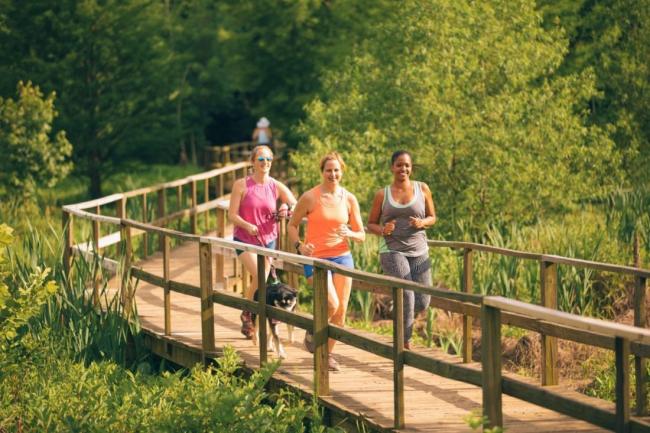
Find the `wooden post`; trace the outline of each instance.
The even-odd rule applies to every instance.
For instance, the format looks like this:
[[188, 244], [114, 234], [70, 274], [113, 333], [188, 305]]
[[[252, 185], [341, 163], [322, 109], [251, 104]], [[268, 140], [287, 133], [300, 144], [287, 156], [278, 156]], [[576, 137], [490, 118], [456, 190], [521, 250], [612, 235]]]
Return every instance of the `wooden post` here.
[[[209, 200], [209, 179], [206, 178], [204, 182], [204, 203], [207, 203]], [[205, 219], [204, 224], [205, 222], [205, 233], [208, 233], [210, 228], [210, 212], [206, 211], [204, 214]]]
[[393, 370], [394, 392], [394, 428], [399, 429], [403, 428], [405, 423], [404, 390], [404, 319], [403, 288], [392, 288], [393, 302]]
[[216, 181], [216, 186], [215, 184], [216, 190], [216, 194], [217, 198], [220, 198], [224, 196], [224, 183], [225, 183], [223, 174], [221, 174], [217, 176]]
[[618, 433], [629, 433], [630, 409], [629, 386], [629, 365], [630, 341], [616, 336], [615, 343], [616, 385], [615, 383], [616, 403], [616, 426], [615, 431]]
[[328, 339], [328, 271], [315, 264], [314, 269], [313, 283], [314, 285], [314, 295], [313, 338], [315, 348], [314, 355], [314, 368], [315, 372], [314, 385], [315, 397], [329, 395], [329, 381], [328, 358], [329, 354]]
[[69, 276], [71, 270], [72, 262], [72, 249], [74, 241], [73, 230], [73, 215], [64, 210], [63, 209], [62, 216], [63, 242], [63, 268], [66, 276]]
[[487, 418], [488, 422], [486, 426], [492, 428], [498, 426], [503, 427], [502, 406], [501, 349], [500, 327], [501, 327], [500, 310], [490, 306], [482, 305], [481, 310], [481, 332], [482, 336], [481, 345], [482, 373], [482, 389], [483, 415]]
[[[147, 192], [144, 192], [142, 196], [142, 211], [143, 215], [142, 220], [144, 223], [148, 223], [148, 209], [147, 196]], [[142, 234], [143, 238], [143, 258], [148, 258], [149, 249], [148, 245], [149, 237], [150, 236], [149, 232], [145, 232]]]
[[[642, 416], [647, 414], [647, 383], [648, 379], [646, 359], [635, 354], [634, 359], [636, 378], [635, 388], [636, 390], [636, 414]], [[635, 276], [634, 306], [634, 325], [640, 327], [645, 328], [647, 324], [646, 301], [646, 277]]]
[[130, 277], [132, 260], [132, 236], [131, 227], [126, 225], [123, 220], [126, 219], [126, 210], [127, 198], [123, 196], [117, 203], [117, 216], [122, 220], [121, 225], [120, 234], [123, 247], [121, 286], [120, 288], [121, 298], [125, 311], [127, 319], [130, 317], [133, 308], [132, 304], [131, 281]]
[[[183, 202], [182, 204], [183, 198], [183, 192], [182, 185], [178, 185], [177, 188], [177, 211], [179, 211], [183, 210]], [[181, 216], [178, 221], [178, 230], [183, 232], [182, 227], [182, 223], [183, 219]]]
[[202, 340], [202, 348], [205, 363], [206, 355], [215, 352], [214, 329], [214, 313], [212, 295], [213, 290], [212, 267], [212, 245], [207, 242], [199, 242], [200, 277], [201, 297], [201, 318]]
[[[92, 296], [94, 305], [98, 306], [100, 302], [99, 289], [101, 282], [100, 272], [104, 271], [103, 270], [100, 260], [101, 258], [101, 253], [99, 245], [100, 235], [100, 222], [93, 219], [92, 224], [93, 246], [93, 251], [95, 258], [97, 264], [98, 262], [98, 269], [97, 269], [93, 279], [93, 291]], [[100, 206], [95, 206], [95, 215], [101, 215], [101, 210]]]
[[[223, 254], [217, 254], [215, 259], [216, 265], [216, 280], [217, 284], [221, 284], [221, 290], [227, 290], [225, 282], [225, 262]], [[216, 220], [217, 218], [216, 236], [220, 238], [224, 238], [225, 236], [226, 212], [225, 209], [216, 208]]]
[[[164, 218], [166, 215], [166, 200], [165, 189], [163, 188], [157, 191], [157, 218], [160, 219]], [[159, 236], [159, 251], [164, 251], [164, 241], [162, 236]], [[160, 227], [165, 227], [164, 222]]]
[[164, 335], [171, 335], [171, 296], [169, 283], [170, 279], [170, 246], [169, 239], [165, 234], [162, 235], [163, 249], [163, 276], [165, 285], [164, 288]]
[[[463, 322], [463, 341], [462, 352], [463, 362], [466, 363], [472, 362], [472, 317], [464, 313], [462, 320]], [[462, 287], [463, 292], [468, 293], [472, 293], [473, 287], [473, 259], [472, 250], [465, 247], [463, 257], [463, 264]]]
[[[557, 338], [541, 334], [541, 380], [543, 386], [557, 385], [559, 382], [559, 371], [557, 368], [557, 363], [558, 347]], [[557, 264], [541, 260], [540, 265], [541, 299], [542, 306], [553, 309], [557, 309]]]
[[266, 284], [265, 273], [266, 257], [261, 254], [257, 254], [257, 296], [257, 303], [258, 312], [257, 310], [259, 329], [257, 330], [259, 337], [259, 343], [260, 367], [268, 361], [267, 350], [268, 346], [266, 329], [267, 329], [266, 296]]
[[190, 229], [192, 234], [197, 234], [197, 215], [196, 211], [197, 203], [197, 189], [196, 182], [194, 179], [190, 184], [191, 211], [190, 216]]

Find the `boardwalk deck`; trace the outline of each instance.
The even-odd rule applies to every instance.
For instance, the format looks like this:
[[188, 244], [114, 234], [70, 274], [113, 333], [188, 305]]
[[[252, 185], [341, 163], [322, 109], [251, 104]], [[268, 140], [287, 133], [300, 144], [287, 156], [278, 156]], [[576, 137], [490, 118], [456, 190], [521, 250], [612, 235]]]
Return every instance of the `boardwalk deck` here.
[[[331, 397], [325, 399], [356, 418], [360, 415], [389, 430], [393, 422], [393, 396], [392, 365], [390, 361], [338, 342], [334, 353], [343, 371], [330, 374]], [[399, 431], [408, 432], [472, 432], [464, 419], [472, 410], [481, 411], [481, 388], [430, 374], [407, 366], [405, 373], [406, 428]], [[509, 433], [544, 432], [600, 432], [605, 430], [592, 425], [505, 395], [503, 401], [505, 427]], [[200, 300], [183, 294], [171, 293], [172, 339], [179, 344], [201, 350]], [[246, 364], [253, 368], [259, 365], [258, 348], [239, 333], [239, 311], [215, 304], [215, 341], [218, 349], [230, 344], [236, 349]], [[313, 357], [302, 348], [303, 331], [296, 329], [295, 343], [285, 345], [289, 356], [280, 366], [275, 378], [297, 389], [310, 393], [313, 379]], [[143, 330], [156, 335], [162, 335], [164, 327], [163, 306], [163, 289], [140, 281], [136, 293], [137, 308]], [[192, 242], [173, 249], [171, 263], [171, 279], [199, 286], [198, 245]], [[162, 257], [158, 253], [137, 264], [146, 271], [162, 276]], [[462, 360], [437, 351], [436, 356], [457, 362]], [[607, 404], [600, 401], [583, 397], [596, 405]], [[114, 287], [117, 282], [112, 280], [108, 287]], [[286, 328], [281, 325], [281, 330], [286, 337]], [[232, 261], [227, 259], [227, 265], [232, 267]], [[417, 349], [434, 353], [434, 350]]]

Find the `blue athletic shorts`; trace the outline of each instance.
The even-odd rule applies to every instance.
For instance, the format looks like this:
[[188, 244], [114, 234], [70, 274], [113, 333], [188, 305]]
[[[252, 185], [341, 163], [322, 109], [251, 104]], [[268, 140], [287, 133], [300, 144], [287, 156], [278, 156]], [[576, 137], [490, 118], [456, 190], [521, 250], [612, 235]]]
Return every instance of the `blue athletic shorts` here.
[[[335, 257], [327, 258], [319, 258], [325, 260], [330, 261], [348, 268], [354, 268], [354, 263], [352, 255], [349, 253], [344, 255]], [[309, 278], [313, 276], [313, 266], [309, 265], [304, 265], [304, 273], [305, 277]]]
[[[266, 245], [263, 247], [270, 249], [275, 249], [276, 243], [276, 239], [274, 239]], [[243, 250], [235, 249], [237, 256], [238, 256], [245, 252]], [[244, 241], [235, 237], [233, 237], [233, 240], [237, 242], [248, 243]], [[255, 246], [260, 246], [258, 245], [257, 245]]]

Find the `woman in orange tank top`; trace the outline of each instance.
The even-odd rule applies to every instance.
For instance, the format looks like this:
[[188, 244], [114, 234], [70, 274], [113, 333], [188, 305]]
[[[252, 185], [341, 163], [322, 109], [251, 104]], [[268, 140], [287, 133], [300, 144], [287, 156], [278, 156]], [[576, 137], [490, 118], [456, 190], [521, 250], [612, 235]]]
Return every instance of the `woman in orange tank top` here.
[[[339, 185], [346, 165], [338, 153], [330, 152], [321, 159], [320, 165], [322, 180], [319, 185], [304, 193], [299, 199], [288, 226], [288, 235], [298, 254], [328, 260], [341, 265], [353, 268], [354, 266], [348, 243], [349, 239], [361, 243], [365, 238], [358, 201], [355, 196]], [[340, 326], [344, 325], [351, 289], [352, 279], [346, 276], [335, 274], [328, 280], [328, 320], [332, 323]], [[328, 343], [330, 355], [328, 361], [329, 369], [337, 372], [340, 368], [331, 354], [336, 340], [330, 339]], [[299, 225], [305, 216], [307, 220], [305, 243], [301, 242], [299, 236]], [[313, 353], [313, 344], [311, 340], [311, 333], [307, 332], [305, 339], [305, 345], [309, 351]], [[305, 275], [311, 285], [313, 281], [313, 268], [305, 265]]]

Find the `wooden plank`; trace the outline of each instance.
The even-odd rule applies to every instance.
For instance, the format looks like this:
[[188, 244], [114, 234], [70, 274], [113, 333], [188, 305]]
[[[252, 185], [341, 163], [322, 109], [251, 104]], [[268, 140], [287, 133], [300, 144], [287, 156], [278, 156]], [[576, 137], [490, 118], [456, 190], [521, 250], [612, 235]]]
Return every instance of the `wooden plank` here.
[[404, 392], [404, 340], [405, 336], [404, 323], [404, 313], [403, 288], [393, 288], [393, 351], [392, 355], [393, 365], [394, 422], [394, 427], [397, 429], [403, 428], [405, 423]]
[[628, 341], [618, 336], [615, 341], [615, 355], [616, 377], [615, 391], [616, 407], [616, 426], [615, 431], [618, 433], [629, 433], [630, 411], [629, 382], [629, 361], [630, 345]]
[[[203, 202], [206, 203], [210, 201], [209, 198], [209, 188], [210, 188], [209, 184], [210, 178], [206, 178], [204, 181], [204, 197]], [[210, 231], [210, 223], [209, 225], [210, 217], [210, 213], [205, 211], [204, 216], [204, 231], [202, 232], [206, 233]]]
[[[182, 215], [186, 212], [189, 214], [189, 210], [184, 209], [183, 202], [183, 186], [184, 184], [176, 186], [176, 200], [177, 198], [176, 208], [177, 212]], [[182, 216], [178, 219], [178, 231], [182, 231]]]
[[485, 296], [482, 303], [507, 311], [528, 316], [534, 319], [542, 320], [586, 331], [611, 337], [619, 337], [647, 345], [650, 343], [650, 330], [617, 323], [612, 323], [602, 320], [580, 316], [558, 311], [552, 310], [539, 306], [497, 296]]
[[71, 210], [82, 210], [96, 207], [97, 206], [101, 206], [112, 203], [116, 202], [122, 199], [126, 195], [119, 193], [114, 194], [100, 198], [84, 202], [64, 206], [64, 209]]
[[215, 351], [214, 326], [214, 312], [212, 296], [213, 289], [212, 266], [212, 246], [208, 243], [199, 243], [199, 250], [200, 272], [201, 301], [201, 323], [202, 349], [204, 353], [211, 353]]
[[166, 235], [162, 235], [163, 247], [163, 268], [164, 290], [164, 335], [171, 335], [171, 294], [169, 285], [170, 277], [170, 244], [169, 239]]
[[314, 268], [313, 280], [314, 284], [314, 318], [313, 339], [315, 348], [314, 355], [314, 392], [317, 397], [328, 395], [330, 394], [329, 381], [328, 358], [329, 354], [328, 343], [328, 270], [317, 265]]
[[[197, 205], [197, 188], [196, 181], [192, 180], [190, 183], [190, 195], [191, 205], [192, 209], [196, 209]], [[196, 212], [190, 214], [190, 232], [193, 234], [197, 234], [197, 217]]]
[[[472, 317], [467, 314], [463, 314], [462, 323], [463, 323], [462, 338], [463, 338], [462, 345], [462, 352], [463, 362], [467, 363], [472, 362]], [[472, 250], [465, 247], [463, 255], [463, 265], [462, 284], [461, 284], [463, 292], [472, 294], [473, 288], [473, 259]]]
[[[640, 416], [647, 414], [647, 399], [648, 395], [647, 388], [648, 377], [647, 368], [647, 360], [637, 354], [634, 358], [636, 383], [635, 381], [636, 399], [636, 414]], [[646, 298], [646, 278], [635, 276], [634, 301], [634, 325], [645, 329], [647, 325]]]
[[[559, 382], [559, 371], [557, 367], [558, 345], [557, 339], [541, 333], [541, 367], [540, 369], [542, 385], [546, 386], [551, 385], [557, 385]], [[540, 265], [541, 302], [544, 307], [552, 309], [557, 309], [557, 264], [541, 260]]]
[[168, 285], [171, 292], [179, 293], [193, 297], [197, 298], [201, 298], [201, 288], [196, 286], [178, 281], [170, 280]]
[[353, 329], [340, 327], [331, 323], [329, 326], [329, 337], [335, 340], [360, 349], [364, 351], [381, 357], [389, 360], [393, 358], [393, 350], [391, 345], [381, 341], [376, 338], [361, 334], [359, 331]]
[[[226, 279], [225, 270], [225, 259], [223, 254], [217, 254], [215, 258], [216, 264], [216, 282], [224, 287]], [[222, 209], [216, 209], [216, 218], [217, 222], [216, 231], [216, 236], [220, 238], [225, 238], [226, 220], [226, 211]]]
[[[164, 218], [166, 213], [166, 197], [164, 188], [157, 191], [157, 215], [158, 219]], [[164, 251], [164, 244], [163, 235], [159, 234], [159, 251]]]
[[253, 301], [243, 298], [238, 295], [233, 294], [224, 290], [213, 290], [212, 298], [214, 302], [223, 305], [233, 308], [254, 312], [257, 308], [257, 303]]
[[482, 336], [481, 343], [482, 373], [483, 414], [487, 419], [487, 427], [503, 427], [502, 400], [501, 354], [500, 321], [500, 313], [499, 309], [483, 304], [481, 312], [481, 324]]
[[614, 429], [615, 423], [614, 412], [610, 407], [611, 403], [596, 405], [595, 402], [603, 402], [595, 399], [584, 396], [574, 392], [569, 394], [558, 392], [558, 387], [553, 386], [549, 387], [541, 387], [537, 385], [530, 384], [522, 380], [507, 376], [502, 378], [502, 387], [504, 393], [534, 404], [551, 409], [578, 419], [584, 420], [599, 426], [609, 429]]
[[586, 260], [565, 257], [552, 255], [543, 255], [542, 260], [552, 263], [570, 265], [570, 266], [593, 269], [608, 272], [631, 275], [646, 278], [650, 277], [650, 270], [626, 266]]
[[261, 255], [257, 255], [257, 291], [258, 295], [257, 302], [257, 312], [259, 319], [259, 328], [264, 331], [258, 332], [259, 344], [259, 351], [260, 367], [264, 365], [268, 361], [267, 350], [267, 337], [266, 326], [267, 322], [266, 301], [266, 274], [265, 270], [266, 264], [266, 258]]
[[427, 242], [430, 247], [446, 247], [456, 249], [467, 249], [498, 254], [525, 259], [536, 260], [541, 260], [542, 254], [516, 250], [469, 242], [444, 241], [438, 240], [428, 240]]
[[405, 351], [404, 356], [406, 365], [434, 374], [447, 378], [467, 383], [481, 387], [482, 379], [482, 375], [480, 370], [461, 364], [454, 364], [447, 361], [438, 359], [413, 351]]
[[[144, 223], [148, 223], [148, 211], [147, 194], [146, 192], [142, 194], [142, 212], [143, 216], [142, 218]], [[143, 235], [143, 258], [146, 258], [149, 254], [149, 235], [147, 231]]]

